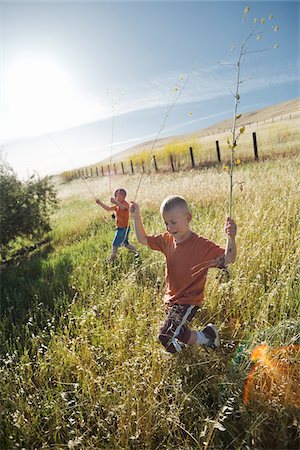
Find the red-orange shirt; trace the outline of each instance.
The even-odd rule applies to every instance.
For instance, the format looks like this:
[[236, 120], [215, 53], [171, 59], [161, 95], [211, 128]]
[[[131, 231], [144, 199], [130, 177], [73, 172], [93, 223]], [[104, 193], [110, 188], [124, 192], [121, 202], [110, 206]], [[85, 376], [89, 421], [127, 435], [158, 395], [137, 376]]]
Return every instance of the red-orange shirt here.
[[183, 304], [200, 305], [204, 298], [204, 290], [208, 269], [211, 267], [218, 267], [217, 259], [225, 254], [225, 250], [211, 241], [199, 236], [193, 232], [191, 236], [183, 242], [177, 243], [174, 238], [170, 233], [166, 232], [156, 236], [148, 236], [147, 240], [148, 244], [151, 249], [161, 251], [166, 256], [166, 292], [164, 298], [165, 303], [169, 306], [176, 304]]
[[127, 209], [125, 210], [116, 205], [114, 208], [114, 209], [116, 212], [116, 226], [122, 228], [127, 228], [129, 223], [129, 203], [124, 200], [121, 202], [119, 202], [123, 205], [127, 207]]

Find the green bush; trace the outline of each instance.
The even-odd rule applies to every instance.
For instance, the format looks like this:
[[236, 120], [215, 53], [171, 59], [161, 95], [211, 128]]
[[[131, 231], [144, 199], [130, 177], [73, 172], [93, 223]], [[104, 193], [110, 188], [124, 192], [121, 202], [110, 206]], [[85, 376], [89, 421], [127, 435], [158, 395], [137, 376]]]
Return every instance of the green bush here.
[[33, 175], [28, 181], [22, 181], [18, 180], [17, 176], [11, 168], [5, 164], [1, 164], [0, 169], [0, 250], [2, 259], [7, 257], [10, 251], [15, 248], [17, 242], [21, 243], [25, 239], [33, 242], [45, 236], [45, 234], [51, 230], [50, 221], [50, 215], [57, 202], [56, 192], [48, 177], [42, 178]]

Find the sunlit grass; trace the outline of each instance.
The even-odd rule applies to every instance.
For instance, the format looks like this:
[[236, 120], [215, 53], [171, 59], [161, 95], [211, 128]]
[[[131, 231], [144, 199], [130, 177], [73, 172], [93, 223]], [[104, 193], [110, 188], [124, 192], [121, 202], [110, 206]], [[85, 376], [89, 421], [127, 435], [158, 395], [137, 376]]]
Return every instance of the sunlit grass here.
[[[244, 190], [235, 189], [233, 215], [238, 225], [238, 259], [232, 268], [230, 281], [216, 279], [218, 272], [212, 269], [208, 278], [205, 302], [192, 326], [200, 327], [213, 320], [221, 330], [222, 350], [210, 356], [200, 349], [186, 349], [181, 355], [168, 355], [156, 340], [156, 332], [164, 313], [162, 302], [164, 286], [164, 258], [158, 253], [140, 247], [141, 264], [137, 265], [132, 255], [124, 249], [119, 252], [116, 265], [110, 268], [106, 262], [114, 232], [114, 223], [109, 214], [97, 207], [91, 191], [109, 205], [110, 188], [126, 187], [128, 201], [136, 197], [141, 206], [146, 230], [154, 233], [162, 231], [164, 226], [158, 212], [161, 201], [169, 194], [184, 195], [191, 205], [193, 216], [192, 229], [222, 245], [226, 244], [223, 229], [226, 213], [229, 181], [227, 173], [214, 168], [171, 174], [145, 176], [137, 193], [140, 175], [113, 176], [109, 182], [108, 178], [88, 179], [89, 190], [80, 179], [59, 186], [60, 208], [53, 218], [54, 229], [52, 246], [32, 256], [30, 260], [2, 274], [0, 337], [0, 393], [1, 397], [0, 434], [0, 449], [24, 448], [117, 449], [209, 449], [296, 448], [299, 438], [299, 422], [297, 409], [265, 394], [244, 406], [243, 401], [245, 381], [252, 368], [251, 351], [262, 343], [273, 349], [299, 343], [300, 328], [299, 283], [299, 214], [300, 210], [298, 177], [300, 166], [299, 156], [258, 163], [240, 164], [234, 177], [244, 183]], [[280, 389], [289, 389], [295, 381], [287, 378], [286, 385], [280, 384]], [[299, 360], [287, 360], [291, 364], [299, 364]], [[131, 241], [138, 246], [132, 232]]]

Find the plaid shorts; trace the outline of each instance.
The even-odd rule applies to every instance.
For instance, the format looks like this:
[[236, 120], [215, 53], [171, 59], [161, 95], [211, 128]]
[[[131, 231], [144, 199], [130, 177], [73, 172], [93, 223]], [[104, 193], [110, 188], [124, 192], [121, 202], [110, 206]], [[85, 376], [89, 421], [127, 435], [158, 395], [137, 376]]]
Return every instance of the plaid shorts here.
[[[179, 305], [175, 304], [168, 309], [167, 317], [162, 325], [159, 330], [158, 338], [164, 346], [168, 352], [174, 353], [177, 351], [173, 344], [171, 340], [177, 330], [178, 333], [175, 337], [180, 341], [187, 344], [191, 336], [191, 331], [188, 326], [188, 324], [192, 319], [195, 315], [200, 306], [193, 305]], [[186, 319], [185, 323], [181, 326], [179, 330], [176, 329], [180, 326], [183, 319], [189, 308], [191, 308], [191, 311]]]

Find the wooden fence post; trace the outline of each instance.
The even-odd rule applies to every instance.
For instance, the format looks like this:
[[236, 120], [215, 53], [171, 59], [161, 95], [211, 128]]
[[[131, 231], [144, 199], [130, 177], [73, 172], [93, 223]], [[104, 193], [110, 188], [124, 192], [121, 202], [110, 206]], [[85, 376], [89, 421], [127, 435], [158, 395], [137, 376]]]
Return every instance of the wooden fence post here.
[[219, 141], [216, 141], [216, 146], [217, 156], [218, 162], [221, 162], [220, 150], [219, 145]]
[[93, 177], [93, 170], [94, 169], [90, 168], [91, 177]]
[[191, 146], [189, 149], [190, 153], [191, 163], [192, 168], [195, 168], [195, 164], [194, 159], [193, 150]]
[[86, 167], [86, 177], [88, 177], [88, 169]]
[[156, 173], [157, 171], [158, 173], [158, 169], [155, 155], [153, 155], [153, 160]]
[[117, 173], [116, 164], [114, 162], [113, 166], [114, 164], [114, 172], [116, 176]]
[[134, 171], [133, 164], [132, 160], [130, 160], [131, 170], [132, 174], [134, 174]]
[[101, 166], [101, 171], [103, 177], [104, 175], [104, 171], [103, 166]]
[[257, 145], [256, 132], [254, 132], [252, 133], [253, 139], [254, 153], [255, 161], [258, 161], [259, 160], [258, 151]]
[[142, 168], [142, 172], [145, 173], [144, 161], [141, 162]]
[[96, 176], [98, 177], [99, 176], [98, 171], [98, 167], [96, 167]]
[[110, 165], [107, 165], [108, 173], [110, 176]]
[[170, 160], [172, 171], [173, 172], [175, 172], [174, 164], [172, 154], [170, 154]]
[[121, 166], [123, 175], [125, 174], [123, 162], [121, 162]]

